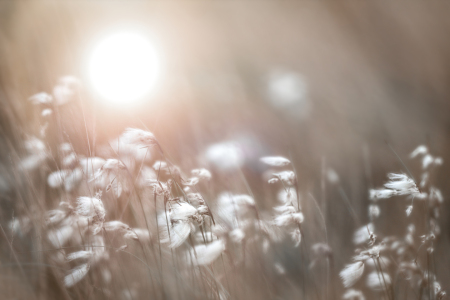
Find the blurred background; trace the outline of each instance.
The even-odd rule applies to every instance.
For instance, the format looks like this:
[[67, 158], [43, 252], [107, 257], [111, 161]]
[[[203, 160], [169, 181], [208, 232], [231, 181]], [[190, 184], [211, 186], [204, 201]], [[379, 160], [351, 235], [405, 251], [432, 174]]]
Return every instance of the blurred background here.
[[[119, 135], [126, 127], [147, 128], [156, 135], [175, 162], [184, 168], [194, 168], [200, 163], [207, 164], [224, 183], [216, 191], [233, 189], [237, 192], [245, 192], [246, 186], [234, 183], [232, 167], [220, 163], [220, 158], [228, 154], [241, 168], [262, 209], [274, 206], [266, 192], [260, 189], [265, 169], [258, 161], [263, 155], [282, 155], [292, 160], [296, 169], [301, 190], [316, 194], [325, 208], [330, 243], [341, 266], [353, 249], [350, 232], [357, 226], [331, 186], [323, 196], [320, 187], [323, 170], [334, 169], [355, 210], [367, 221], [368, 188], [382, 185], [386, 180], [386, 173], [405, 170], [389, 147], [389, 143], [415, 175], [421, 166], [408, 159], [408, 154], [419, 144], [427, 144], [433, 153], [443, 157], [444, 164], [434, 180], [446, 198], [450, 191], [447, 183], [450, 140], [450, 17], [450, 4], [443, 1], [422, 2], [360, 1], [330, 2], [301, 1], [0, 1], [0, 110], [2, 168], [5, 173], [8, 153], [6, 144], [11, 143], [20, 149], [20, 142], [26, 134], [39, 134], [39, 119], [27, 98], [41, 91], [51, 92], [61, 75], [73, 75], [80, 79], [83, 85], [81, 98], [62, 112], [61, 124], [78, 152], [87, 154]], [[150, 94], [137, 102], [125, 101], [113, 103], [99, 97], [92, 86], [86, 67], [92, 47], [106, 34], [120, 28], [137, 28], [152, 40], [160, 58], [160, 71]], [[448, 202], [441, 211], [442, 245], [436, 251], [443, 251], [449, 244]], [[439, 276], [449, 279], [449, 255], [442, 255], [442, 263], [437, 266]], [[394, 220], [406, 218], [402, 208], [385, 211], [385, 217]], [[2, 183], [3, 197], [8, 198], [8, 183]]]

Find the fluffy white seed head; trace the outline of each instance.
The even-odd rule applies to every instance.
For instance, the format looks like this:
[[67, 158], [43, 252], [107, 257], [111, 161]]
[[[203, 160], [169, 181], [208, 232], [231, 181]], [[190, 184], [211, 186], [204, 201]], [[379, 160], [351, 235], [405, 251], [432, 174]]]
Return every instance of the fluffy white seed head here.
[[432, 163], [433, 165], [434, 160], [433, 156], [429, 154], [425, 155], [422, 159], [422, 167], [425, 171]]
[[278, 216], [274, 219], [274, 224], [280, 227], [286, 226], [294, 224], [296, 225], [300, 224], [304, 221], [304, 217], [302, 213], [300, 212], [297, 213], [285, 214]]
[[290, 162], [288, 159], [287, 159], [281, 156], [269, 156], [265, 157], [259, 158], [261, 159], [259, 160], [268, 165], [273, 166], [279, 167], [280, 166], [285, 166], [291, 163]]
[[211, 163], [216, 167], [222, 170], [230, 170], [235, 169], [243, 165], [245, 158], [244, 152], [241, 149], [237, 144], [231, 141], [227, 141], [229, 142], [225, 142], [214, 144], [208, 147], [204, 154], [207, 161]]
[[285, 189], [286, 188], [281, 188], [277, 195], [277, 199], [281, 202], [287, 205], [292, 205], [296, 207], [298, 206], [297, 202], [297, 193], [295, 188], [293, 187], [292, 187]]
[[73, 190], [81, 181], [83, 177], [83, 174], [81, 169], [79, 168], [75, 168], [65, 177], [64, 182], [64, 186], [66, 191], [69, 192]]
[[286, 272], [284, 267], [279, 263], [275, 263], [274, 266], [274, 267], [276, 271], [279, 275], [284, 275]]
[[385, 187], [389, 189], [393, 190], [399, 195], [409, 195], [407, 194], [413, 195], [418, 194], [420, 193], [414, 181], [406, 175], [402, 174], [391, 173], [387, 175], [389, 176], [390, 181], [384, 184]]
[[237, 243], [241, 243], [245, 237], [245, 233], [240, 229], [239, 228], [232, 230], [229, 234], [230, 239], [234, 242]]
[[295, 213], [296, 211], [296, 209], [291, 205], [282, 205], [284, 206], [279, 206], [272, 208], [275, 210], [279, 213], [282, 214], [288, 214]]
[[410, 155], [411, 158], [414, 158], [419, 155], [426, 155], [428, 153], [428, 149], [425, 145], [421, 145], [417, 147]]
[[413, 206], [411, 205], [407, 207], [406, 211], [406, 215], [409, 216], [410, 216], [411, 212], [412, 214]]
[[364, 263], [360, 261], [352, 264], [348, 264], [340, 273], [340, 276], [342, 280], [345, 287], [347, 288], [353, 286], [361, 277], [363, 273], [364, 269]]
[[65, 178], [72, 172], [69, 170], [61, 170], [53, 172], [48, 176], [47, 181], [48, 185], [53, 188], [56, 188], [61, 186], [64, 184]]
[[194, 231], [191, 225], [191, 222], [186, 220], [181, 220], [175, 221], [171, 223], [170, 219], [168, 220], [169, 224], [166, 223], [166, 218], [164, 212], [158, 216], [159, 231], [159, 235], [161, 243], [169, 243], [169, 248], [176, 248], [183, 244], [188, 237], [190, 233]]
[[44, 92], [40, 92], [30, 97], [28, 100], [34, 104], [50, 104], [53, 100], [52, 96]]
[[219, 195], [219, 197], [217, 201], [218, 205], [218, 212], [221, 219], [227, 222], [229, 226], [233, 226], [234, 223], [253, 208], [254, 208], [255, 204], [254, 199], [247, 195], [235, 195], [226, 192]]
[[437, 157], [435, 158], [433, 163], [438, 166], [442, 165], [443, 163], [443, 159], [441, 157]]
[[365, 300], [365, 298], [362, 292], [358, 290], [350, 289], [344, 293], [342, 300]]
[[327, 170], [326, 175], [328, 181], [332, 184], [337, 184], [339, 181], [339, 176], [336, 172], [336, 171], [330, 168], [330, 169]]
[[363, 226], [356, 230], [353, 236], [353, 241], [356, 245], [364, 243], [370, 238], [370, 234], [372, 234], [373, 233], [374, 227], [373, 223], [369, 223], [369, 224]]
[[93, 254], [94, 253], [90, 251], [86, 251], [82, 250], [82, 251], [73, 252], [66, 256], [66, 260], [68, 261], [72, 261], [78, 259], [89, 259]]
[[65, 211], [61, 210], [51, 210], [46, 213], [46, 225], [50, 225], [55, 224], [60, 222], [65, 218], [67, 214]]
[[[379, 256], [379, 258], [378, 258], [383, 269], [384, 269], [388, 268], [391, 263], [390, 259], [384, 256]], [[378, 268], [378, 261], [373, 259], [374, 258], [370, 258], [365, 261], [366, 266], [369, 266], [374, 269]]]
[[[280, 172], [271, 174], [273, 175], [273, 178], [271, 179], [277, 179], [283, 181], [285, 184], [290, 185], [294, 184], [295, 180], [296, 177], [294, 172], [292, 171], [284, 171]], [[269, 183], [271, 183], [270, 181], [269, 179]]]
[[121, 139], [126, 143], [142, 147], [149, 147], [157, 144], [157, 141], [155, 137], [151, 132], [140, 129], [134, 128], [127, 128], [123, 134], [122, 135]]
[[370, 189], [369, 192], [369, 197], [370, 199], [375, 201], [381, 199], [387, 199], [397, 195], [397, 192], [395, 190], [387, 189]]
[[129, 228], [130, 227], [126, 224], [120, 221], [111, 221], [103, 223], [103, 227], [107, 232], [116, 231], [127, 231]]
[[48, 108], [44, 109], [43, 109], [41, 113], [42, 118], [43, 117], [47, 117], [50, 116], [53, 112], [53, 110]]
[[187, 220], [188, 218], [193, 216], [197, 211], [197, 209], [191, 205], [185, 202], [180, 202], [174, 204], [171, 209], [172, 209], [170, 213], [170, 218], [172, 221], [179, 220]]
[[182, 184], [186, 186], [194, 186], [199, 183], [199, 178], [197, 177], [192, 177], [187, 180], [182, 180]]
[[99, 198], [93, 197], [79, 197], [77, 200], [77, 205], [76, 212], [80, 215], [86, 217], [97, 217], [100, 219], [104, 219], [106, 214], [106, 212], [103, 203]]
[[208, 265], [215, 261], [225, 249], [225, 243], [221, 240], [217, 240], [207, 245], [197, 245], [190, 251], [192, 260], [195, 265]]
[[382, 290], [386, 288], [388, 288], [391, 283], [391, 279], [388, 273], [381, 273], [374, 271], [368, 275], [366, 280], [366, 284], [370, 289], [375, 290]]
[[25, 141], [24, 145], [27, 152], [34, 154], [40, 154], [46, 151], [46, 147], [44, 143], [39, 139], [35, 137], [31, 137], [26, 140]]
[[53, 95], [55, 100], [55, 104], [58, 105], [62, 105], [67, 103], [73, 100], [76, 94], [77, 90], [81, 87], [81, 83], [78, 79], [73, 76], [65, 76], [60, 78], [58, 84], [54, 87], [53, 91]]
[[72, 152], [65, 156], [62, 160], [62, 164], [65, 168], [69, 168], [77, 164], [78, 158], [76, 154], [77, 153]]
[[106, 162], [103, 158], [97, 157], [89, 157], [87, 158], [80, 158], [79, 163], [79, 164], [82, 169], [84, 173], [89, 178], [93, 176], [97, 170], [99, 170]]
[[168, 168], [167, 163], [163, 161], [156, 161], [153, 166], [153, 169], [157, 170], [155, 171], [163, 170], [167, 170]]
[[295, 244], [295, 247], [298, 247], [300, 245], [301, 241], [301, 233], [299, 229], [298, 228], [294, 230], [290, 233], [291, 237]]
[[380, 209], [378, 205], [370, 205], [369, 208], [369, 216], [371, 219], [378, 218], [380, 214]]
[[147, 242], [151, 240], [151, 236], [149, 231], [146, 229], [138, 228], [134, 228], [129, 230], [125, 233], [124, 237], [128, 239], [133, 239], [138, 240], [142, 242]]
[[48, 231], [47, 236], [50, 242], [55, 248], [59, 248], [63, 246], [73, 235], [74, 234], [74, 230], [72, 226], [69, 225], [59, 228]]
[[202, 169], [195, 169], [191, 171], [192, 175], [193, 175], [201, 179], [203, 179], [210, 180], [212, 176], [211, 175], [210, 171], [206, 170], [208, 169], [200, 168]]
[[66, 287], [71, 287], [73, 286], [86, 276], [89, 270], [90, 266], [87, 262], [86, 264], [81, 265], [71, 270], [69, 274], [64, 278], [64, 283]]
[[107, 170], [116, 170], [125, 169], [125, 165], [119, 160], [115, 159], [109, 159], [103, 164], [102, 169]]

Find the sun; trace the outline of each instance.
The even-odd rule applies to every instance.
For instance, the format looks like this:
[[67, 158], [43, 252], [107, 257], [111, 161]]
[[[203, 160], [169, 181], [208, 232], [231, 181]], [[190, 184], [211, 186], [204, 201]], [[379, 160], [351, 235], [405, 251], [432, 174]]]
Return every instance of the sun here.
[[121, 104], [127, 104], [134, 101], [141, 100], [148, 95], [154, 86], [160, 71], [160, 61], [155, 48], [147, 37], [134, 32], [123, 31], [107, 36], [98, 43], [91, 53], [88, 65], [88, 73], [92, 84], [96, 91], [106, 100]]

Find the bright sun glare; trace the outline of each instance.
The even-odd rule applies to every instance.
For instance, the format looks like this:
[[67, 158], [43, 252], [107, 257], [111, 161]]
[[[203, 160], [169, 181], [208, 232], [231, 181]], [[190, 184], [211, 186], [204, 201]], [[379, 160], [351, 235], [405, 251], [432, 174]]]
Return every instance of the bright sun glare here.
[[126, 103], [141, 99], [148, 94], [154, 85], [159, 71], [159, 60], [156, 51], [149, 40], [139, 34], [131, 32], [120, 32], [109, 36], [98, 43], [91, 55], [88, 68], [90, 78], [94, 87], [100, 95], [107, 100], [119, 103]]

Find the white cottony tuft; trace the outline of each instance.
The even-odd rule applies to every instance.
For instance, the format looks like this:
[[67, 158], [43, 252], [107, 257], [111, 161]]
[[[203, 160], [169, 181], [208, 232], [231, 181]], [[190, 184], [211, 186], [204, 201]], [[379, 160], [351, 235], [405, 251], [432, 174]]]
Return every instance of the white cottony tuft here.
[[199, 178], [203, 179], [210, 180], [212, 176], [211, 175], [210, 171], [207, 170], [207, 169], [201, 168], [203, 169], [195, 169], [191, 171], [191, 173]]
[[297, 225], [302, 223], [304, 221], [304, 217], [302, 213], [300, 212], [296, 213], [293, 213], [280, 215], [275, 218], [274, 220], [274, 224], [280, 227], [295, 224]]
[[434, 160], [434, 164], [439, 166], [443, 164], [443, 159], [440, 157], [436, 157]]
[[97, 217], [100, 219], [104, 219], [106, 214], [106, 212], [102, 201], [99, 199], [95, 197], [79, 197], [77, 200], [77, 205], [76, 212], [80, 215], [86, 217]]
[[333, 253], [332, 249], [331, 248], [328, 244], [320, 243], [315, 243], [311, 248], [311, 249], [316, 256], [321, 257], [328, 257], [332, 255]]
[[24, 145], [27, 151], [30, 155], [22, 159], [20, 163], [21, 168], [27, 170], [31, 170], [39, 166], [45, 161], [48, 156], [44, 142], [39, 139], [35, 137], [30, 137], [25, 141]]
[[424, 156], [422, 160], [422, 167], [424, 170], [428, 168], [434, 161], [434, 159], [432, 155], [428, 154]]
[[64, 184], [65, 178], [72, 172], [69, 170], [61, 170], [53, 172], [48, 176], [48, 177], [47, 181], [49, 186], [53, 188], [56, 188], [61, 186]]
[[76, 153], [72, 152], [65, 156], [62, 161], [62, 165], [67, 168], [69, 168], [77, 163], [78, 159]]
[[421, 178], [420, 187], [423, 188], [427, 185], [429, 178], [429, 172], [424, 172], [423, 174], [422, 172]]
[[125, 231], [129, 229], [130, 227], [124, 223], [120, 221], [108, 221], [110, 222], [106, 222], [103, 224], [103, 228], [108, 232], [109, 231], [118, 231], [120, 230]]
[[72, 261], [78, 259], [89, 259], [93, 254], [93, 252], [89, 251], [79, 251], [71, 253], [66, 257], [67, 262], [68, 261]]
[[184, 220], [174, 221], [172, 225], [169, 219], [169, 225], [166, 224], [165, 215], [163, 214], [158, 217], [160, 236], [161, 243], [169, 243], [169, 248], [176, 248], [183, 244], [188, 237], [191, 232], [192, 228], [190, 222]]
[[211, 264], [215, 260], [216, 260], [225, 249], [225, 243], [221, 240], [217, 240], [207, 245], [197, 245], [190, 251], [193, 262], [196, 265], [207, 265]]
[[275, 269], [276, 270], [278, 274], [283, 275], [286, 273], [286, 272], [283, 266], [279, 263], [275, 263], [274, 265]]
[[364, 269], [364, 263], [360, 261], [352, 264], [348, 264], [340, 273], [340, 276], [343, 281], [344, 286], [348, 288], [349, 287], [353, 286], [361, 277], [363, 273]]
[[74, 229], [70, 226], [64, 226], [64, 227], [56, 229], [54, 229], [48, 232], [48, 238], [51, 243], [54, 247], [59, 248], [63, 246], [72, 236], [74, 232]]
[[346, 291], [342, 299], [347, 300], [365, 300], [365, 298], [362, 292], [358, 290], [350, 289]]
[[166, 168], [168, 167], [166, 162], [162, 161], [156, 161], [153, 166], [153, 169], [157, 170], [156, 171], [168, 169]]
[[372, 222], [368, 224], [361, 227], [354, 233], [353, 240], [354, 244], [361, 244], [365, 242], [369, 239], [370, 235], [373, 231], [374, 230], [374, 226]]
[[295, 243], [295, 247], [298, 247], [300, 245], [301, 241], [301, 233], [299, 229], [295, 229], [295, 230], [291, 232], [291, 237], [292, 239]]
[[406, 175], [402, 174], [391, 173], [387, 175], [389, 176], [390, 181], [384, 184], [386, 188], [394, 190], [398, 195], [415, 195], [420, 193], [414, 181]]
[[53, 112], [53, 110], [52, 109], [46, 108], [47, 109], [43, 109], [41, 113], [41, 116], [44, 117], [50, 116]]
[[380, 214], [380, 209], [378, 205], [370, 205], [369, 208], [369, 217], [373, 219], [374, 218], [378, 218]]
[[277, 199], [281, 202], [287, 205], [292, 205], [298, 208], [297, 197], [298, 199], [296, 189], [293, 187], [289, 187], [291, 188], [281, 188], [277, 195]]
[[182, 184], [186, 186], [193, 186], [197, 184], [198, 182], [199, 184], [199, 178], [197, 177], [193, 177], [186, 180], [182, 180]]
[[380, 273], [375, 271], [371, 273], [370, 273], [367, 278], [366, 283], [368, 287], [374, 290], [384, 290], [382, 289], [388, 288], [391, 283], [391, 279], [388, 273]]
[[428, 152], [428, 150], [426, 146], [425, 145], [421, 145], [417, 147], [410, 155], [411, 158], [414, 158], [419, 155], [426, 155]]
[[214, 144], [209, 146], [205, 152], [205, 158], [214, 165], [218, 168], [224, 170], [230, 170], [238, 168], [244, 164], [245, 158], [244, 152], [241, 149], [237, 144], [231, 141], [227, 141], [229, 142], [225, 142]]
[[237, 243], [241, 243], [245, 237], [245, 233], [240, 229], [239, 228], [232, 230], [229, 234], [230, 239], [234, 242]]
[[387, 189], [370, 189], [369, 192], [369, 198], [372, 200], [385, 199], [390, 198], [398, 194], [397, 193], [395, 190]]
[[51, 225], [57, 223], [61, 221], [65, 218], [67, 214], [65, 211], [59, 210], [51, 210], [46, 213], [46, 225]]
[[84, 174], [89, 178], [90, 178], [94, 175], [96, 171], [102, 167], [106, 162], [103, 158], [97, 157], [90, 157], [86, 158], [80, 158], [79, 163], [79, 164], [83, 170]]
[[[282, 181], [286, 184], [290, 185], [294, 184], [295, 179], [296, 177], [294, 172], [292, 171], [283, 171], [281, 172], [271, 174], [275, 177], [273, 178], [275, 178]], [[269, 181], [269, 183], [272, 183], [270, 180]]]
[[71, 273], [64, 277], [64, 283], [66, 287], [71, 287], [77, 283], [88, 273], [90, 266], [88, 263], [81, 265], [71, 270]]
[[407, 207], [406, 211], [406, 215], [409, 216], [410, 216], [411, 213], [413, 209], [413, 206], [411, 205]]
[[67, 177], [65, 177], [64, 184], [65, 190], [68, 192], [72, 191], [80, 182], [82, 180], [83, 176], [82, 170], [79, 168], [75, 168], [69, 173]]
[[282, 205], [284, 206], [279, 206], [272, 208], [281, 214], [286, 214], [295, 213], [296, 211], [296, 209], [291, 205]]
[[151, 237], [151, 236], [148, 230], [146, 229], [138, 228], [135, 228], [128, 230], [124, 237], [128, 239], [133, 239], [138, 240], [142, 242], [146, 242], [150, 241]]
[[102, 169], [107, 170], [115, 170], [124, 169], [126, 168], [124, 164], [119, 160], [115, 159], [109, 159], [103, 164]]
[[59, 79], [58, 85], [55, 86], [53, 90], [53, 95], [55, 100], [55, 104], [58, 105], [62, 105], [74, 100], [74, 98], [78, 89], [79, 89], [81, 85], [80, 81], [76, 78], [72, 76], [64, 76]]
[[112, 174], [111, 172], [116, 171], [118, 171], [126, 169], [126, 167], [123, 163], [123, 162], [117, 159], [108, 159], [102, 166], [101, 168], [97, 169], [97, 170], [94, 175], [91, 179], [90, 181], [96, 180], [99, 179], [105, 175]]
[[175, 203], [172, 208], [172, 210], [170, 213], [170, 218], [172, 221], [179, 220], [186, 220], [197, 212], [196, 208], [189, 204], [185, 202], [181, 202], [179, 203]]
[[255, 206], [255, 201], [251, 196], [243, 194], [244, 195], [235, 195], [226, 192], [219, 195], [219, 197], [217, 201], [218, 205], [219, 213], [222, 219], [232, 225], [238, 217], [239, 218]]
[[336, 171], [332, 169], [328, 169], [326, 173], [327, 179], [331, 184], [335, 184], [339, 182], [339, 176], [336, 172]]
[[52, 102], [53, 100], [52, 96], [44, 92], [40, 92], [30, 97], [28, 100], [34, 104], [48, 104]]
[[291, 163], [290, 162], [288, 159], [287, 159], [281, 156], [267, 156], [269, 157], [264, 157], [260, 158], [261, 161], [266, 164], [272, 166], [285, 166]]
[[151, 132], [140, 129], [134, 128], [127, 128], [123, 134], [122, 135], [121, 139], [126, 143], [138, 146], [145, 147], [149, 147], [158, 144], [158, 143], [155, 137]]

